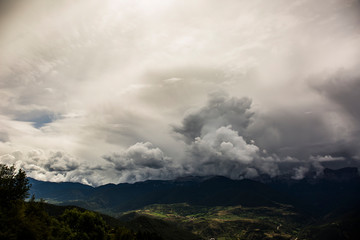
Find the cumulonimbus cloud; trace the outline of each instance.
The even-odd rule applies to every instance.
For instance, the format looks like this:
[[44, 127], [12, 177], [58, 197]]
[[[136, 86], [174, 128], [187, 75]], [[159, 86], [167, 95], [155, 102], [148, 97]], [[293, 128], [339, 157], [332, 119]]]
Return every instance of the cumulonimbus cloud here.
[[270, 156], [264, 157], [259, 148], [253, 142], [247, 143], [242, 136], [240, 136], [238, 132], [231, 129], [231, 125], [226, 127], [221, 127], [213, 131], [208, 132], [202, 137], [196, 137], [193, 142], [189, 145], [188, 156], [192, 160], [189, 164], [193, 175], [224, 175], [232, 178], [253, 177], [258, 176], [259, 173], [275, 175], [279, 172], [274, 158]]
[[[154, 1], [149, 7], [149, 1], [85, 0], [72, 1], [8, 0], [0, 2], [0, 60], [2, 64], [0, 71], [0, 154], [4, 163], [23, 165], [31, 175], [43, 180], [62, 181], [78, 181], [95, 184], [175, 177], [182, 174], [219, 174], [235, 178], [255, 176], [264, 173], [274, 176], [289, 168], [298, 179], [312, 169], [319, 169], [329, 163], [344, 162], [348, 165], [360, 166], [359, 125], [360, 111], [357, 102], [359, 87], [359, 1], [350, 0], [298, 1], [277, 0], [265, 1], [232, 0], [226, 3], [208, 0], [192, 1]], [[29, 157], [32, 148], [43, 152]], [[212, 93], [204, 105], [208, 93], [219, 90], [225, 91]], [[22, 153], [22, 157], [13, 155], [18, 150]], [[109, 159], [101, 158], [106, 153]]]
[[46, 151], [39, 149], [34, 149], [27, 151], [17, 151], [10, 154], [5, 154], [0, 157], [1, 162], [6, 164], [13, 165], [26, 171], [30, 177], [45, 180], [53, 180], [64, 181], [68, 180], [67, 175], [79, 169], [80, 165], [76, 159], [68, 153], [59, 151]]
[[252, 101], [248, 98], [241, 98], [231, 97], [225, 92], [215, 92], [209, 95], [209, 100], [205, 106], [187, 115], [182, 121], [182, 125], [173, 127], [174, 131], [182, 135], [186, 142], [189, 143], [193, 141], [196, 137], [200, 137], [206, 134], [210, 130], [216, 129], [222, 126], [232, 125], [235, 130], [243, 134], [250, 123], [254, 113], [250, 110]]
[[[214, 175], [219, 174], [233, 178], [254, 177], [263, 174], [274, 176], [281, 174], [292, 174], [295, 179], [303, 178], [310, 171], [315, 171], [319, 176], [324, 168], [323, 164], [333, 161], [344, 161], [347, 159], [341, 156], [334, 157], [330, 155], [318, 155], [315, 157], [311, 155], [297, 155], [295, 151], [289, 151], [294, 155], [278, 155], [277, 152], [270, 152], [262, 146], [270, 145], [266, 142], [261, 146], [256, 144], [257, 139], [264, 137], [257, 134], [261, 132], [265, 133], [268, 128], [277, 126], [270, 121], [258, 128], [256, 134], [253, 133], [254, 126], [259, 127], [258, 121], [262, 121], [263, 114], [260, 118], [252, 107], [250, 98], [235, 98], [223, 93], [217, 93], [209, 96], [209, 100], [206, 105], [184, 117], [181, 126], [174, 127], [173, 130], [182, 136], [183, 141], [187, 144], [187, 159], [191, 159], [187, 164], [187, 169], [189, 174], [202, 175]], [[311, 126], [305, 125], [304, 129], [298, 129], [305, 135], [304, 139], [311, 138], [314, 134]], [[287, 138], [289, 134], [286, 127], [278, 126], [277, 131], [280, 138]], [[289, 143], [294, 149], [307, 143], [300, 140], [299, 146], [297, 142]], [[295, 139], [298, 131], [295, 127], [292, 131]], [[269, 114], [274, 117], [274, 113], [267, 113]], [[310, 146], [315, 143], [309, 142]], [[271, 138], [267, 140], [271, 142]]]
[[181, 174], [180, 167], [176, 168], [172, 159], [164, 154], [164, 152], [159, 148], [154, 146], [149, 142], [139, 142], [122, 151], [108, 155], [102, 156], [105, 160], [113, 164], [117, 172], [119, 179], [124, 180], [129, 182], [140, 181], [148, 179], [169, 179]]
[[[264, 149], [260, 149], [250, 137], [247, 132], [248, 127], [254, 120], [254, 112], [251, 108], [251, 100], [248, 98], [242, 98], [232, 97], [223, 92], [216, 92], [209, 95], [209, 99], [206, 105], [184, 117], [182, 125], [173, 127], [174, 131], [182, 136], [183, 141], [187, 144], [187, 156], [188, 162], [185, 161], [186, 170], [188, 174], [197, 175], [224, 175], [232, 178], [255, 177], [261, 174], [266, 174], [273, 176], [279, 174], [278, 162], [281, 160], [276, 154], [270, 155]], [[289, 162], [285, 158], [283, 162]]]
[[[270, 152], [256, 144], [256, 136], [252, 136], [249, 129], [257, 120], [257, 114], [252, 108], [250, 99], [233, 97], [222, 92], [218, 92], [209, 95], [209, 99], [205, 106], [201, 107], [185, 116], [181, 126], [173, 126], [173, 131], [181, 136], [179, 144], [184, 143], [186, 152], [183, 158], [171, 158], [159, 147], [149, 142], [138, 142], [122, 150], [101, 156], [105, 163], [100, 167], [91, 167], [85, 163], [81, 166], [75, 157], [62, 151], [47, 151], [36, 149], [28, 151], [19, 151], [1, 156], [1, 162], [14, 165], [27, 171], [29, 175], [38, 179], [56, 181], [80, 181], [84, 183], [97, 185], [109, 181], [110, 176], [112, 182], [133, 182], [151, 179], [172, 179], [185, 175], [223, 175], [234, 179], [247, 178], [253, 178], [263, 174], [273, 177], [283, 173], [292, 174], [294, 179], [301, 179], [310, 171], [316, 171], [318, 176], [324, 168], [323, 162], [344, 161], [345, 157], [326, 155], [311, 155], [305, 159], [299, 159], [295, 156], [279, 156], [275, 153]], [[108, 177], [99, 180], [101, 175], [105, 175]]]

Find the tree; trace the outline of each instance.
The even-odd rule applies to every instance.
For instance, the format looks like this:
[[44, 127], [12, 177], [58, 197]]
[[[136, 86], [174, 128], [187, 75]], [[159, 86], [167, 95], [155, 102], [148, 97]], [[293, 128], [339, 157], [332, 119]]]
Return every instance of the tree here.
[[74, 234], [74, 239], [81, 240], [104, 240], [107, 235], [106, 228], [107, 228], [106, 224], [100, 215], [93, 212], [87, 211], [81, 211], [75, 208], [71, 209], [68, 209], [61, 215], [60, 220], [61, 223], [69, 227]]
[[0, 164], [0, 202], [1, 206], [5, 206], [12, 203], [11, 202], [20, 200], [22, 201], [29, 196], [28, 192], [31, 186], [28, 180], [24, 171], [20, 169], [16, 172], [15, 167], [13, 166], [9, 167], [6, 165]]
[[113, 239], [116, 240], [136, 240], [136, 237], [134, 232], [129, 229], [126, 228], [122, 226], [115, 228], [115, 231]]
[[[0, 163], [0, 239], [5, 239], [9, 240], [14, 239], [24, 239], [22, 237], [27, 229], [31, 229], [26, 227], [26, 222], [24, 217], [25, 213], [24, 199], [28, 196], [28, 192], [30, 188], [30, 185], [26, 176], [25, 172], [21, 170], [16, 171], [14, 166], [9, 167]], [[27, 236], [26, 239], [32, 239]]]

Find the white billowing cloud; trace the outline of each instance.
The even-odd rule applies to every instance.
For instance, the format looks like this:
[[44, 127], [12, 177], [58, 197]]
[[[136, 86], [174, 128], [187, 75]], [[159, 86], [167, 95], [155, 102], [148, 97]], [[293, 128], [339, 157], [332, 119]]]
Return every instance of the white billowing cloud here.
[[182, 126], [176, 126], [173, 128], [175, 132], [181, 134], [188, 143], [194, 140], [194, 138], [202, 136], [210, 131], [223, 126], [232, 125], [234, 129], [240, 133], [245, 134], [247, 128], [251, 122], [254, 113], [250, 110], [252, 101], [248, 98], [243, 98], [231, 97], [226, 93], [217, 91], [209, 95], [209, 99], [206, 105], [188, 114], [182, 121]]
[[131, 146], [122, 153], [115, 153], [111, 156], [103, 157], [107, 160], [115, 164], [117, 170], [121, 171], [126, 170], [133, 170], [138, 167], [158, 169], [164, 167], [169, 160], [169, 158], [165, 156], [163, 152], [158, 148], [153, 147], [151, 143], [148, 142], [144, 143], [140, 142], [135, 144]]
[[173, 178], [182, 173], [177, 168], [176, 170], [174, 163], [171, 158], [167, 157], [162, 150], [148, 142], [138, 142], [125, 150], [121, 152], [115, 153], [111, 155], [103, 156], [104, 159], [113, 164], [117, 172], [119, 180], [128, 182], [141, 181], [148, 179], [166, 179]]
[[40, 149], [33, 149], [27, 152], [16, 151], [10, 154], [5, 154], [0, 156], [0, 159], [2, 163], [16, 166], [16, 168], [20, 168], [26, 171], [29, 176], [32, 177], [43, 180], [62, 181], [68, 180], [67, 175], [71, 172], [77, 170], [80, 166], [77, 160], [72, 156], [66, 153], [58, 151], [56, 152], [48, 151], [44, 151]]
[[293, 179], [298, 180], [303, 179], [305, 176], [307, 172], [308, 174], [309, 170], [307, 167], [301, 166], [294, 169], [295, 172], [293, 176], [292, 177]]
[[14, 153], [0, 155], [0, 164], [13, 165], [18, 169], [22, 169], [27, 172], [27, 176], [34, 178], [38, 180], [56, 182], [80, 182], [89, 185], [97, 186], [111, 182], [114, 182], [114, 178], [118, 181], [116, 172], [114, 173], [112, 164], [102, 164], [102, 166], [91, 166], [87, 163], [79, 164], [79, 160], [73, 156], [65, 152], [44, 150], [40, 149], [30, 149], [24, 150], [12, 152]]
[[[0, 7], [0, 42], [0, 156], [20, 150], [25, 156], [33, 149], [65, 153], [73, 157], [73, 161], [86, 168], [68, 172], [65, 179], [94, 182], [120, 181], [117, 176], [106, 169], [114, 165], [100, 157], [109, 152], [127, 152], [136, 143], [151, 142], [155, 147], [144, 147], [152, 150], [159, 148], [176, 166], [185, 164], [186, 152], [197, 137], [205, 144], [204, 136], [215, 136], [218, 129], [231, 125], [231, 129], [250, 146], [253, 138], [260, 151], [266, 149], [269, 153], [248, 162], [245, 168], [249, 177], [273, 169], [272, 175], [277, 175], [278, 169], [272, 165], [279, 161], [271, 154], [277, 154], [282, 161], [289, 156], [300, 161], [311, 156], [324, 156], [347, 151], [349, 156], [358, 156], [359, 110], [357, 100], [359, 81], [359, 2], [351, 0], [297, 1], [278, 0], [260, 1], [231, 0], [225, 3], [213, 0], [188, 1], [106, 0], [52, 1], [30, 0]], [[244, 153], [241, 147], [229, 141], [212, 148], [232, 159]], [[158, 169], [142, 166], [141, 154], [132, 166], [154, 171], [141, 175], [140, 170], [134, 179], [151, 178], [151, 174], [162, 177]], [[181, 135], [185, 142], [175, 138], [172, 128]], [[250, 167], [270, 154], [271, 159]], [[207, 103], [207, 96], [212, 92], [216, 92]], [[161, 161], [155, 161], [154, 166], [161, 166]], [[59, 160], [58, 172], [63, 171]], [[345, 74], [337, 74], [341, 68]], [[47, 152], [46, 158], [51, 159]]]
[[218, 160], [221, 161], [226, 160], [233, 161], [237, 161], [246, 164], [253, 161], [254, 157], [258, 154], [259, 148], [255, 145], [246, 143], [242, 137], [238, 135], [238, 132], [232, 130], [230, 125], [226, 127], [222, 127], [218, 129], [214, 132], [207, 133], [202, 137], [196, 137], [191, 147], [194, 154], [200, 156], [200, 158], [204, 160], [204, 163]]
[[337, 157], [334, 157], [330, 155], [320, 156], [322, 155], [319, 155], [315, 156], [311, 156], [306, 160], [299, 163], [301, 165], [293, 169], [294, 171], [292, 178], [298, 180], [304, 178], [307, 174], [312, 173], [310, 174], [315, 173], [315, 177], [320, 177], [323, 173], [324, 168], [325, 168], [323, 164], [327, 162], [332, 162], [336, 161], [339, 162], [343, 162], [347, 159], [346, 158], [341, 156]]
[[328, 155], [322, 156], [319, 155], [315, 156], [310, 156], [310, 160], [322, 162], [333, 161], [342, 161], [347, 160], [343, 157], [334, 157], [330, 155]]
[[237, 179], [245, 177], [256, 177], [260, 173], [274, 176], [278, 174], [277, 159], [272, 156], [264, 156], [258, 147], [252, 143], [247, 143], [242, 136], [239, 136], [238, 132], [231, 129], [231, 126], [221, 127], [213, 131], [208, 132], [201, 137], [196, 137], [193, 142], [189, 145], [188, 156], [192, 161], [187, 164], [191, 174], [206, 175], [222, 175]]

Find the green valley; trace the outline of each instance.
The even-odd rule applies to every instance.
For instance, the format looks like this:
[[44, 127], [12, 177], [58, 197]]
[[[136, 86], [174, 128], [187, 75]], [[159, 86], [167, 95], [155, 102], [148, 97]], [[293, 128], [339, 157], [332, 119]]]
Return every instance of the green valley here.
[[212, 238], [225, 240], [236, 239], [295, 239], [305, 222], [305, 218], [295, 211], [294, 207], [287, 205], [280, 205], [277, 207], [253, 207], [231, 206], [219, 206], [215, 207], [197, 206], [190, 205], [186, 203], [178, 204], [156, 204], [148, 206], [142, 209], [125, 213], [122, 217], [123, 218], [130, 214], [142, 215], [173, 222], [185, 229], [206, 239]]

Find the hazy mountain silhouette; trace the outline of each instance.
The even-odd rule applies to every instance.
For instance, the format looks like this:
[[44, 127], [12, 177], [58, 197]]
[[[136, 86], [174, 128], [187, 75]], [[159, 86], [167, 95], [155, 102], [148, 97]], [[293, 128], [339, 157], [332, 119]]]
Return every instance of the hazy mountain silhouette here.
[[126, 183], [118, 184], [107, 184], [96, 188], [78, 183], [58, 183], [46, 182], [30, 179], [32, 185], [31, 192], [35, 194], [37, 198], [42, 198], [63, 204], [71, 204], [90, 209], [108, 212], [121, 212], [140, 208], [152, 204], [187, 203], [192, 205], [215, 206], [231, 206], [240, 205], [252, 207], [263, 206], [275, 206], [279, 204], [290, 204], [305, 212], [316, 215], [322, 215], [338, 209], [348, 209], [360, 202], [360, 178], [356, 168], [346, 168], [337, 170], [325, 169], [323, 174], [317, 178], [309, 177], [298, 181], [285, 176], [269, 179], [261, 182], [247, 179], [235, 180], [220, 176], [204, 177], [185, 177], [174, 180], [152, 180], [130, 184]]

